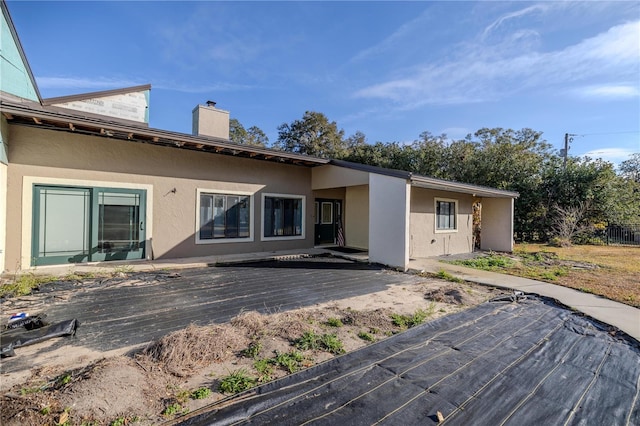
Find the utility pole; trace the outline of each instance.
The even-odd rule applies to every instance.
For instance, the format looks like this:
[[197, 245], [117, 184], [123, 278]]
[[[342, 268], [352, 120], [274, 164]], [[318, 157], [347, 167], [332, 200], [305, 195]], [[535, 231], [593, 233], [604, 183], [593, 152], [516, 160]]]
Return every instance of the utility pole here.
[[566, 168], [567, 159], [568, 155], [569, 145], [573, 140], [573, 136], [577, 136], [574, 134], [565, 133], [564, 142], [564, 148], [561, 152], [562, 155], [564, 160], [563, 161], [563, 166], [565, 170]]

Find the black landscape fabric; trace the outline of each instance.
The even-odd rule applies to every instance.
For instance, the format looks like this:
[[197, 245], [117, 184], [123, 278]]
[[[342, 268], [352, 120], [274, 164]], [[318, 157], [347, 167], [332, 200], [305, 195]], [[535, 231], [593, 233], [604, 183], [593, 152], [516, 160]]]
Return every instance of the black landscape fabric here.
[[14, 349], [20, 347], [38, 343], [56, 337], [74, 334], [79, 324], [76, 319], [72, 319], [28, 331], [19, 329], [13, 330], [0, 334], [0, 355], [4, 357], [15, 356]]
[[[640, 349], [637, 341], [547, 300], [529, 296], [517, 303], [506, 301], [488, 302], [463, 312], [443, 317], [357, 351], [211, 405], [175, 422], [183, 425], [272, 424], [368, 425], [375, 424], [402, 425], [448, 424], [455, 425], [530, 425], [551, 424], [580, 425], [640, 425]], [[445, 419], [438, 423], [438, 411]]]

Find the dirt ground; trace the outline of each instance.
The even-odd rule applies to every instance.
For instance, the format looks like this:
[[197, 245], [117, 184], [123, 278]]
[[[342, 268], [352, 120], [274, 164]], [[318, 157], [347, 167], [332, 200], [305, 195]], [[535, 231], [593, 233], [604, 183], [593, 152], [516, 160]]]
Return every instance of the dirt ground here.
[[[190, 325], [144, 347], [128, 348], [110, 353], [83, 352], [73, 357], [46, 351], [47, 342], [20, 349], [20, 356], [41, 356], [45, 361], [26, 376], [2, 375], [0, 385], [0, 425], [94, 425], [157, 424], [229, 396], [220, 390], [221, 381], [228, 376], [255, 385], [284, 376], [295, 370], [306, 368], [345, 352], [352, 351], [400, 332], [423, 319], [427, 321], [474, 306], [500, 294], [496, 289], [467, 283], [454, 283], [426, 276], [419, 283], [408, 286], [391, 286], [388, 290], [291, 311], [269, 313], [243, 312], [226, 324], [205, 326]], [[308, 345], [310, 336], [317, 336], [319, 342], [328, 334], [335, 346]], [[277, 361], [289, 358], [289, 363]]]

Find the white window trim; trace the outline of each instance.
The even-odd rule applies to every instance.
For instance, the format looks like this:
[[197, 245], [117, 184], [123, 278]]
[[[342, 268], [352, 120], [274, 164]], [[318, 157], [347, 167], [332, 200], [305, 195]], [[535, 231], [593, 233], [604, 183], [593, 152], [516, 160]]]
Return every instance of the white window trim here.
[[[306, 238], [306, 195], [289, 194], [267, 193], [263, 193], [261, 199], [261, 241], [271, 241], [294, 240], [301, 240]], [[302, 229], [301, 235], [293, 236], [285, 236], [267, 237], [264, 235], [265, 231], [264, 217], [265, 211], [265, 201], [266, 197], [284, 198], [293, 199], [302, 199], [301, 223]]]
[[[31, 260], [33, 220], [33, 189], [34, 185], [45, 185], [66, 186], [88, 188], [99, 187], [125, 189], [140, 190], [146, 190], [146, 202], [145, 235], [146, 240], [145, 259], [151, 260], [153, 233], [153, 185], [146, 184], [106, 181], [73, 179], [42, 177], [34, 176], [23, 176], [22, 199], [22, 238], [21, 261], [20, 269], [36, 269], [31, 266]], [[50, 265], [53, 266], [63, 266], [68, 267], [73, 264], [64, 264], [60, 265]], [[89, 264], [100, 263], [98, 262], [92, 262]]]
[[[218, 189], [196, 188], [196, 207], [195, 230], [195, 244], [201, 245], [208, 244], [232, 243], [254, 242], [254, 213], [255, 209], [254, 202], [254, 193], [245, 191], [238, 191]], [[226, 238], [204, 239], [200, 239], [200, 202], [201, 194], [224, 195], [236, 195], [249, 196], [250, 200], [250, 216], [249, 237], [239, 238]]]
[[[458, 215], [459, 217], [458, 203], [458, 199], [440, 198], [434, 198], [434, 229], [435, 233], [439, 234], [444, 233], [458, 233], [458, 226], [459, 222]], [[451, 229], [438, 229], [438, 222], [437, 205], [439, 201], [444, 202], [453, 202], [455, 206], [455, 228]]]

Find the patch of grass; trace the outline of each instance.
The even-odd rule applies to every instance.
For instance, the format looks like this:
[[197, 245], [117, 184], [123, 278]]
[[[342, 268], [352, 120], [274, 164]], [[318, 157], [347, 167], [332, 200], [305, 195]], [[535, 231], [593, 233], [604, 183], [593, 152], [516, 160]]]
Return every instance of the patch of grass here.
[[343, 345], [342, 343], [335, 334], [327, 334], [319, 335], [311, 331], [307, 331], [299, 338], [293, 342], [295, 347], [302, 350], [323, 350], [335, 354], [339, 354], [344, 352]]
[[489, 255], [472, 259], [451, 261], [450, 263], [483, 270], [494, 271], [500, 269], [511, 267], [515, 265], [515, 261], [509, 257], [490, 253]]
[[186, 390], [182, 389], [177, 392], [175, 396], [176, 400], [180, 403], [184, 403], [188, 401], [190, 399], [191, 393], [189, 390]]
[[320, 339], [320, 348], [324, 350], [333, 354], [341, 354], [345, 352], [343, 345], [343, 343], [339, 340], [335, 334], [323, 334]]
[[118, 417], [110, 423], [110, 426], [123, 426], [127, 424], [127, 419], [124, 417]]
[[35, 386], [33, 387], [29, 387], [21, 388], [20, 393], [23, 396], [34, 393], [42, 392], [43, 390], [43, 388], [39, 386]]
[[250, 388], [254, 386], [256, 382], [256, 379], [249, 375], [245, 369], [240, 369], [234, 371], [227, 376], [221, 379], [219, 386], [219, 390], [223, 393], [231, 394], [235, 394], [241, 392]]
[[263, 383], [271, 380], [273, 372], [272, 366], [274, 362], [270, 359], [262, 358], [264, 359], [259, 359], [255, 360], [253, 365], [254, 369], [258, 372], [259, 376], [257, 381]]
[[126, 274], [134, 272], [134, 269], [132, 265], [120, 265], [115, 267], [114, 266], [113, 272], [114, 276], [116, 274]]
[[[411, 328], [416, 326], [422, 324], [427, 317], [430, 316], [429, 312], [421, 309], [417, 309], [412, 315], [393, 314], [391, 315], [392, 323], [396, 326], [405, 329]], [[433, 304], [433, 309], [435, 309], [435, 304]]]
[[262, 344], [258, 341], [249, 344], [249, 346], [241, 352], [241, 355], [247, 358], [251, 358], [254, 359], [258, 358], [259, 355], [262, 349]]
[[361, 339], [367, 341], [371, 342], [375, 341], [375, 337], [374, 337], [370, 334], [366, 332], [362, 331], [363, 332], [359, 332], [357, 336]]
[[303, 350], [314, 350], [318, 348], [318, 342], [319, 338], [317, 334], [312, 331], [306, 331], [300, 338], [296, 339], [293, 343], [296, 348]]
[[442, 269], [441, 269], [434, 275], [438, 278], [451, 282], [459, 283], [463, 283], [465, 281], [464, 280], [454, 276], [451, 274]]
[[276, 357], [271, 361], [276, 365], [282, 368], [288, 372], [293, 373], [299, 370], [304, 357], [301, 352], [295, 351], [291, 351], [287, 353], [276, 353]]
[[190, 393], [190, 398], [195, 400], [199, 400], [208, 398], [211, 394], [211, 389], [210, 389], [206, 387], [200, 387]]
[[188, 408], [183, 407], [180, 403], [176, 402], [171, 404], [165, 408], [161, 414], [166, 417], [170, 417], [188, 412]]
[[51, 413], [51, 407], [49, 406], [44, 406], [40, 411], [40, 415], [41, 413], [44, 417], [45, 416]]
[[327, 325], [333, 327], [342, 327], [343, 325], [341, 319], [332, 317], [327, 320]]
[[42, 285], [58, 280], [57, 277], [36, 275], [32, 273], [16, 275], [13, 280], [0, 286], [0, 296], [22, 296], [31, 294], [33, 290], [38, 288]]

